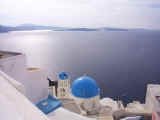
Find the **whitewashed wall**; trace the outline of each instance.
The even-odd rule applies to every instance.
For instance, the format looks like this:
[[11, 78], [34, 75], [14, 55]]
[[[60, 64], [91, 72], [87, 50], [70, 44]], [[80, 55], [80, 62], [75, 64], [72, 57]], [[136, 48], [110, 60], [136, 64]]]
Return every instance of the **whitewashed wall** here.
[[4, 73], [0, 72], [0, 80], [2, 84], [0, 84], [0, 106], [4, 109], [0, 109], [0, 120], [50, 120], [36, 107], [20, 92], [11, 84], [9, 83], [13, 83], [12, 79], [9, 78], [11, 77], [6, 77], [6, 75]]
[[30, 86], [28, 87], [30, 90], [31, 101], [35, 101], [33, 102], [36, 103], [40, 101], [42, 99], [43, 99], [48, 96], [48, 84], [47, 75], [45, 71], [41, 70], [34, 70], [29, 72], [28, 70], [28, 79]]
[[23, 54], [19, 54], [21, 55], [18, 55], [2, 59], [0, 59], [0, 70], [1, 70], [11, 77], [24, 85], [26, 90], [26, 96], [34, 103], [38, 102], [38, 101], [46, 96], [47, 96], [48, 92], [48, 80], [47, 82], [46, 77], [47, 77], [45, 71], [40, 70], [38, 71], [28, 72], [26, 64], [26, 56]]

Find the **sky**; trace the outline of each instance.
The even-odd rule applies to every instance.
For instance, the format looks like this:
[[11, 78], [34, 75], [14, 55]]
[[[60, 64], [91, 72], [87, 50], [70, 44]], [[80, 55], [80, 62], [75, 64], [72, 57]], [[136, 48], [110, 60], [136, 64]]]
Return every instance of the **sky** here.
[[14, 26], [22, 24], [29, 24], [46, 25], [59, 26], [82, 27], [112, 27], [135, 28], [141, 28], [160, 29], [160, 0], [0, 0], [0, 25], [10, 25]]

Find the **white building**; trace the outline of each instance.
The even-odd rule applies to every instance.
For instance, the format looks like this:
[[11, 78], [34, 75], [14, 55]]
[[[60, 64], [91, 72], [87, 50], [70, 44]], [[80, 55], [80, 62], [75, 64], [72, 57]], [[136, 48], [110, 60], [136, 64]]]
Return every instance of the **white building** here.
[[40, 99], [42, 99], [48, 95], [48, 85], [47, 76], [46, 72], [38, 68], [28, 68], [26, 64], [26, 57], [25, 55], [21, 53], [11, 52], [0, 51], [0, 70], [4, 72], [11, 77], [19, 82], [23, 84], [26, 90], [26, 95], [33, 103], [37, 103]]
[[160, 118], [160, 114], [159, 116], [160, 110], [160, 85], [158, 84], [149, 84], [147, 87], [146, 101], [147, 109], [151, 111], [153, 111], [153, 118], [151, 119], [155, 120], [159, 120]]

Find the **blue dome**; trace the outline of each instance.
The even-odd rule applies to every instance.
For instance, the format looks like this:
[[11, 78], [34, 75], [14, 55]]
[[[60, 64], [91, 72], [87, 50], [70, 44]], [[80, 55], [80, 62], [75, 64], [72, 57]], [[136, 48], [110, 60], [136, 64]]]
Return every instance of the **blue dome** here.
[[72, 83], [72, 88], [71, 92], [73, 96], [81, 98], [91, 98], [98, 95], [99, 93], [99, 89], [96, 83], [92, 78], [88, 77], [81, 77], [79, 78]]
[[59, 75], [59, 79], [61, 80], [65, 80], [69, 78], [68, 74], [65, 72], [61, 72]]

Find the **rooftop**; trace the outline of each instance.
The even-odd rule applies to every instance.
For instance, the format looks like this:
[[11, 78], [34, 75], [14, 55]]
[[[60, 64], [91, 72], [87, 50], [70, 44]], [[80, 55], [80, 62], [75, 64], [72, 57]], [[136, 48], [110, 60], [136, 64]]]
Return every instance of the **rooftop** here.
[[22, 54], [20, 53], [12, 52], [4, 51], [0, 51], [0, 59], [6, 58], [18, 55]]
[[76, 80], [72, 83], [72, 87], [71, 92], [73, 96], [81, 98], [86, 98], [86, 99], [94, 97], [98, 95], [99, 95], [99, 89], [96, 82], [91, 78], [86, 76], [82, 76], [84, 77], [81, 77]]

